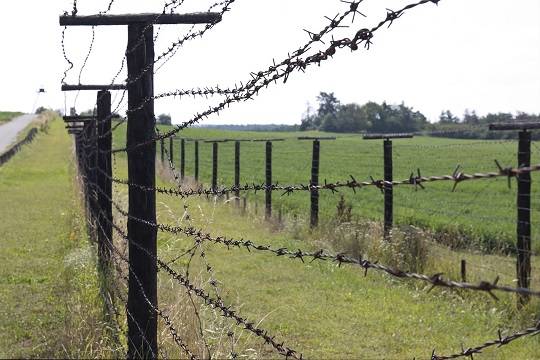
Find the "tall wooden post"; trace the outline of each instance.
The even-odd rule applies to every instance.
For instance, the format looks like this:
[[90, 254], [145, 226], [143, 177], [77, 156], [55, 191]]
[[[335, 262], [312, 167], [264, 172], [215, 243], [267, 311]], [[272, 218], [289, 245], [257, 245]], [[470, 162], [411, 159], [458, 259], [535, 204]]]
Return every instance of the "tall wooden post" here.
[[[313, 143], [312, 158], [311, 179], [310, 186], [318, 186], [319, 180], [319, 172], [320, 150], [320, 144], [319, 140], [314, 140]], [[311, 189], [311, 209], [310, 224], [312, 228], [318, 226], [319, 216], [319, 193], [318, 189]]]
[[98, 251], [100, 259], [104, 265], [108, 265], [111, 254], [111, 248], [109, 244], [110, 239], [113, 239], [113, 232], [112, 223], [113, 219], [112, 212], [112, 163], [111, 152], [112, 144], [111, 121], [111, 95], [109, 91], [99, 91], [97, 95], [97, 125], [98, 143], [97, 166], [101, 171], [97, 171], [97, 185], [100, 190], [98, 194], [99, 211], [98, 218], [98, 243], [99, 247]]
[[[143, 189], [155, 188], [155, 172], [156, 156], [153, 75], [154, 54], [153, 31], [153, 24], [214, 24], [221, 21], [221, 14], [208, 12], [188, 14], [127, 14], [109, 15], [99, 14], [84, 16], [62, 15], [60, 19], [60, 26], [99, 26], [128, 25], [128, 48], [126, 52], [128, 72], [128, 115], [127, 138], [128, 158], [128, 181], [141, 187], [129, 187], [129, 213], [128, 222], [129, 254], [129, 271], [128, 310], [132, 316], [128, 317], [128, 358], [157, 358], [157, 278], [156, 245], [157, 229], [149, 224], [156, 222], [156, 206], [155, 191], [148, 191]], [[162, 140], [161, 160], [164, 161], [164, 144]]]
[[266, 145], [266, 182], [265, 201], [266, 209], [265, 216], [266, 220], [270, 220], [272, 213], [272, 192], [271, 188], [272, 184], [272, 142], [267, 140]]
[[216, 191], [217, 189], [218, 169], [218, 143], [213, 141], [212, 146], [213, 150], [212, 163], [212, 190]]
[[386, 240], [390, 240], [393, 226], [393, 187], [392, 183], [393, 179], [393, 174], [392, 143], [391, 139], [396, 139], [413, 138], [414, 135], [405, 133], [399, 134], [393, 134], [387, 133], [385, 134], [366, 134], [363, 138], [368, 140], [383, 139], [384, 173], [384, 184], [383, 188], [384, 198], [384, 237]]
[[[517, 238], [516, 249], [517, 253], [516, 270], [518, 283], [518, 287], [529, 288], [531, 275], [531, 173], [524, 173], [517, 176]], [[523, 122], [513, 122], [511, 123], [497, 123], [489, 125], [489, 129], [497, 131], [510, 130], [520, 130], [519, 134], [518, 153], [518, 167], [524, 167], [530, 166], [531, 152], [531, 134], [529, 130], [536, 129], [540, 129], [540, 123], [536, 122], [527, 123]], [[528, 301], [530, 296], [524, 295], [519, 295], [518, 300], [518, 306], [524, 306]]]
[[160, 159], [162, 164], [164, 164], [165, 160], [165, 146], [164, 139], [161, 139], [160, 142], [161, 155]]
[[[518, 175], [517, 180], [517, 206], [518, 212], [517, 235], [517, 265], [518, 287], [529, 288], [530, 284], [531, 270], [531, 176], [529, 172]], [[526, 130], [522, 130], [519, 134], [518, 157], [518, 167], [526, 167], [530, 166], [531, 150], [531, 133]], [[524, 305], [528, 300], [528, 296], [521, 296], [520, 301]]]
[[185, 139], [181, 139], [180, 148], [180, 172], [181, 180], [183, 181], [185, 177]]
[[96, 130], [96, 122], [94, 118], [92, 121], [88, 122], [85, 130], [86, 142], [87, 168], [86, 176], [87, 178], [87, 195], [90, 217], [90, 227], [91, 231], [90, 235], [93, 241], [97, 241], [96, 221], [99, 212], [97, 194], [97, 155], [98, 151], [97, 147]]
[[[129, 212], [128, 227], [130, 267], [129, 271], [128, 310], [134, 317], [128, 317], [128, 358], [149, 358], [157, 356], [157, 315], [153, 308], [157, 306], [157, 265], [156, 261], [157, 251], [157, 231], [155, 227], [133, 219], [131, 217], [156, 224], [156, 202], [155, 191], [146, 191], [139, 187], [129, 187]], [[146, 102], [142, 108], [128, 113], [127, 138], [127, 148], [143, 143], [146, 144], [128, 151], [128, 177], [130, 183], [138, 184], [146, 188], [155, 188], [155, 127], [154, 102], [151, 100]], [[128, 25], [128, 49], [133, 49], [127, 52], [128, 78], [136, 78], [145, 68], [151, 67], [139, 80], [128, 85], [128, 109], [135, 109], [147, 99], [153, 99], [153, 65], [154, 59], [153, 26], [147, 23], [135, 23]], [[162, 143], [162, 162], [163, 158], [163, 140]], [[137, 44], [142, 37], [142, 44]]]
[[235, 200], [236, 206], [240, 206], [240, 192], [239, 188], [240, 184], [240, 141], [235, 141], [235, 149], [234, 170], [234, 176], [235, 196]]
[[169, 140], [169, 158], [172, 164], [174, 164], [174, 141], [173, 137], [170, 137]]
[[199, 180], [199, 141], [196, 140], [194, 146], [195, 146], [194, 153], [195, 158], [194, 161], [195, 161], [194, 166], [194, 171], [195, 181], [198, 182]]
[[392, 141], [389, 139], [385, 139], [383, 144], [384, 152], [384, 182], [385, 180], [384, 189], [384, 235], [386, 239], [390, 239], [393, 225], [393, 186], [391, 183], [393, 180]]

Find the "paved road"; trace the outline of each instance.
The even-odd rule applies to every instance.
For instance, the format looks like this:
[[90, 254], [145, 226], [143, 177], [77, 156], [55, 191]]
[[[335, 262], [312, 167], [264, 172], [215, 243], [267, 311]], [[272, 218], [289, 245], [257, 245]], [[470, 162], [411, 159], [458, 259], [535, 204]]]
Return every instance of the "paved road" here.
[[24, 129], [29, 124], [35, 119], [36, 115], [23, 115], [13, 119], [9, 122], [0, 126], [0, 154], [6, 151], [12, 143], [16, 140], [18, 133]]

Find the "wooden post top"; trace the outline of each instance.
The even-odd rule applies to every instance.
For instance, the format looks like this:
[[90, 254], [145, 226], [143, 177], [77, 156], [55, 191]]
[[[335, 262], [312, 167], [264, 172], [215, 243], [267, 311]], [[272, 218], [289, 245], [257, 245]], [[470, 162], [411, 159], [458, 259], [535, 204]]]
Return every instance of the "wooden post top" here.
[[80, 84], [78, 85], [74, 85], [62, 84], [61, 89], [61, 91], [78, 91], [93, 90], [97, 91], [106, 90], [123, 90], [128, 88], [125, 84], [120, 84], [98, 85], [84, 85]]
[[388, 133], [386, 134], [365, 134], [363, 137], [364, 140], [370, 140], [381, 139], [388, 140], [398, 138], [396, 139], [403, 138], [413, 138], [415, 134], [407, 133]]
[[138, 23], [159, 24], [198, 24], [217, 23], [221, 21], [222, 17], [220, 13], [212, 12], [202, 12], [198, 13], [178, 14], [158, 14], [154, 13], [134, 14], [129, 14], [107, 15], [99, 14], [79, 16], [67, 15], [63, 15], [59, 17], [59, 22], [61, 26], [99, 26], [128, 25]]

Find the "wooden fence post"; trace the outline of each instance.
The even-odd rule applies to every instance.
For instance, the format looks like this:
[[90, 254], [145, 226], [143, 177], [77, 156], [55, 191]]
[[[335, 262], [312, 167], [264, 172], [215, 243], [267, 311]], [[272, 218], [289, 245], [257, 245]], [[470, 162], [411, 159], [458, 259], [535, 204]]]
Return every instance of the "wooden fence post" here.
[[272, 192], [271, 188], [272, 184], [272, 142], [267, 140], [266, 145], [266, 180], [265, 203], [266, 207], [265, 216], [266, 220], [270, 220], [272, 213]]
[[[157, 314], [153, 307], [157, 307], [157, 231], [155, 227], [141, 221], [156, 223], [156, 200], [155, 191], [148, 191], [138, 187], [129, 187], [129, 216], [128, 220], [129, 254], [130, 265], [129, 270], [128, 310], [132, 316], [127, 318], [128, 326], [128, 358], [157, 358]], [[153, 100], [144, 100], [153, 98], [153, 66], [154, 58], [153, 25], [146, 23], [128, 24], [128, 47], [132, 52], [127, 52], [128, 78], [133, 79], [142, 74], [140, 79], [128, 85], [128, 109], [137, 109], [128, 113], [127, 136], [127, 147], [140, 146], [128, 152], [128, 182], [147, 188], [155, 188], [155, 120]], [[164, 161], [164, 143], [162, 139], [162, 161]], [[141, 109], [139, 104], [144, 104]]]
[[392, 143], [391, 139], [398, 139], [413, 138], [415, 135], [406, 133], [398, 134], [393, 134], [388, 133], [384, 134], [367, 134], [363, 136], [363, 139], [369, 140], [382, 139], [384, 140], [383, 144], [384, 162], [384, 183], [383, 187], [384, 197], [384, 240], [391, 240], [391, 236], [393, 224], [393, 174]]
[[195, 147], [194, 152], [195, 156], [194, 171], [195, 181], [198, 182], [199, 180], [199, 141], [196, 140], [194, 145]]
[[181, 180], [183, 181], [185, 177], [185, 139], [181, 139], [180, 148], [180, 172]]
[[[517, 175], [517, 207], [518, 211], [517, 238], [517, 263], [518, 287], [529, 288], [530, 284], [531, 268], [531, 178], [531, 174], [528, 172]], [[530, 166], [531, 150], [531, 133], [526, 130], [519, 131], [518, 160], [518, 167], [526, 167]], [[530, 297], [523, 295], [520, 298], [520, 303], [525, 304]]]
[[111, 254], [111, 246], [109, 243], [113, 237], [112, 220], [113, 222], [112, 209], [112, 161], [111, 152], [112, 144], [111, 121], [111, 95], [109, 91], [98, 91], [97, 98], [97, 124], [98, 146], [97, 166], [100, 171], [97, 174], [98, 186], [100, 190], [98, 194], [99, 213], [98, 216], [98, 250], [99, 258], [103, 265], [108, 266]]
[[215, 191], [217, 190], [218, 168], [218, 143], [213, 141], [212, 145], [213, 149], [212, 164], [212, 190]]
[[384, 189], [384, 236], [387, 240], [391, 238], [392, 229], [393, 225], [393, 185], [391, 184], [393, 180], [392, 141], [389, 139], [385, 139], [383, 144], [384, 150], [384, 182], [385, 180]]
[[[319, 180], [319, 174], [320, 152], [320, 144], [319, 140], [313, 140], [312, 161], [311, 177], [310, 186], [318, 186]], [[319, 193], [318, 189], [311, 189], [311, 209], [310, 224], [311, 228], [318, 226], [319, 216]]]
[[169, 140], [169, 158], [172, 164], [174, 164], [174, 141], [173, 137], [170, 137]]
[[236, 197], [235, 201], [237, 208], [240, 204], [240, 192], [239, 188], [240, 184], [240, 141], [235, 141], [235, 147], [234, 172], [235, 176], [234, 174], [235, 197]]
[[463, 259], [461, 261], [461, 278], [462, 282], [467, 282], [466, 267], [466, 261], [467, 260]]
[[[522, 174], [518, 174], [517, 179], [517, 241], [516, 246], [517, 254], [516, 269], [518, 282], [517, 286], [523, 288], [529, 288], [531, 275], [531, 174], [528, 172]], [[518, 167], [524, 167], [530, 166], [531, 152], [531, 133], [527, 130], [536, 129], [540, 129], [540, 123], [536, 122], [513, 122], [511, 123], [497, 123], [489, 125], [489, 130], [501, 131], [502, 130], [520, 130], [519, 134], [518, 153]], [[521, 293], [518, 298], [518, 306], [524, 306], [529, 300], [529, 296]]]
[[161, 156], [161, 163], [163, 164], [165, 160], [165, 148], [164, 139], [162, 139], [160, 140]]

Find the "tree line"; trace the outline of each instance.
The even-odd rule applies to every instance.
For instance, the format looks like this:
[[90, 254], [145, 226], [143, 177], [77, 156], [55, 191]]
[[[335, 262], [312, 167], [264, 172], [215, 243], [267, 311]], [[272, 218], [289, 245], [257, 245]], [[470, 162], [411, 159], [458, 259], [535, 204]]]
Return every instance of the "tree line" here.
[[484, 116], [478, 116], [474, 110], [466, 110], [462, 117], [457, 116], [449, 110], [442, 111], [437, 122], [431, 123], [427, 120], [426, 116], [403, 103], [396, 105], [390, 105], [385, 102], [381, 104], [370, 101], [363, 105], [353, 103], [343, 104], [337, 99], [334, 93], [321, 92], [317, 98], [318, 107], [316, 111], [309, 105], [301, 120], [300, 131], [315, 130], [342, 133], [362, 133], [366, 132], [377, 133], [426, 132], [437, 136], [463, 138], [496, 138], [511, 137], [516, 135], [503, 132], [488, 132], [488, 124], [502, 122], [529, 121], [540, 121], [539, 115], [520, 112], [515, 115], [508, 113], [490, 113]]

